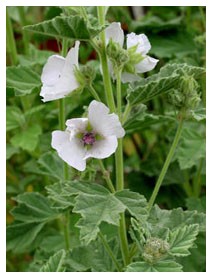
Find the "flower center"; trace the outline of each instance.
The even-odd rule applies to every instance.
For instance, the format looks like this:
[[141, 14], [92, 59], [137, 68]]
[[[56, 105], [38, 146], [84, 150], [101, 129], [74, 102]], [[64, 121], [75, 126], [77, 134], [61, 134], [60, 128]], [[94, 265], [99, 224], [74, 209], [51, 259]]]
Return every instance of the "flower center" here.
[[93, 145], [96, 140], [95, 135], [93, 132], [88, 132], [84, 133], [84, 134], [82, 138], [82, 142], [83, 140], [84, 145]]

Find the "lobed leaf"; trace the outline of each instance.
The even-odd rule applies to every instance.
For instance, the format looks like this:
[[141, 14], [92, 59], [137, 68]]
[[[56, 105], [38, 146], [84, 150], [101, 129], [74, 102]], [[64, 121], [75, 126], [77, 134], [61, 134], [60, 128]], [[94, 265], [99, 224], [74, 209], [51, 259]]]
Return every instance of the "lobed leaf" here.
[[20, 66], [13, 66], [7, 67], [6, 72], [6, 86], [7, 88], [12, 90], [16, 96], [22, 96], [30, 94], [34, 92], [39, 92], [41, 86], [41, 82], [40, 77], [36, 72], [29, 67], [22, 66], [18, 65]]
[[75, 16], [58, 16], [50, 20], [44, 21], [40, 23], [33, 25], [29, 25], [24, 27], [24, 30], [37, 33], [48, 36], [53, 36], [53, 37], [62, 39], [64, 38], [68, 39], [81, 40], [88, 40], [95, 36], [104, 29], [102, 28], [104, 27], [99, 26], [96, 21], [91, 23], [93, 23], [92, 25], [83, 18], [77, 15]]
[[152, 209], [150, 213], [150, 216], [148, 220], [156, 234], [161, 230], [165, 228], [167, 228], [171, 230], [173, 230], [177, 228], [183, 227], [186, 225], [198, 224], [199, 226], [199, 230], [204, 232], [205, 230], [206, 223], [205, 214], [203, 213], [198, 213], [196, 210], [192, 211], [185, 211], [181, 208], [174, 209], [170, 210], [160, 209], [156, 204]]
[[57, 252], [52, 256], [51, 256], [47, 262], [41, 267], [40, 272], [64, 272], [64, 269], [63, 264], [65, 260], [66, 254], [65, 250], [61, 250]]
[[161, 260], [154, 264], [149, 264], [146, 262], [134, 262], [127, 266], [126, 271], [127, 272], [182, 272], [182, 266], [174, 261], [172, 260]]
[[7, 251], [11, 250], [15, 253], [21, 253], [25, 251], [32, 243], [35, 239], [40, 231], [44, 227], [45, 223], [15, 223], [13, 224], [8, 226], [7, 229]]
[[185, 129], [184, 127], [181, 137], [181, 141], [175, 153], [175, 158], [179, 161], [179, 165], [182, 170], [190, 168], [195, 165], [196, 165], [197, 161], [202, 158], [205, 158], [206, 154], [206, 141], [205, 136], [206, 135], [202, 134], [201, 130], [197, 130], [192, 127], [190, 128], [186, 127]]
[[15, 134], [11, 139], [10, 141], [13, 146], [22, 148], [22, 149], [30, 152], [35, 150], [36, 147], [38, 143], [40, 134], [42, 133], [41, 127], [37, 124], [29, 126], [26, 129], [20, 132]]
[[77, 225], [80, 229], [80, 235], [85, 244], [89, 244], [93, 240], [95, 240], [100, 229], [100, 225], [105, 222], [117, 226], [119, 225], [120, 214], [127, 210], [133, 216], [141, 220], [147, 217], [147, 203], [145, 198], [138, 193], [132, 192], [128, 190], [119, 191], [114, 194], [110, 193], [106, 188], [98, 184], [81, 181], [73, 181], [69, 182], [65, 182], [57, 185], [54, 191], [54, 185], [46, 188], [50, 193], [50, 198], [54, 200], [59, 207], [66, 208], [71, 205], [75, 206], [72, 211], [81, 214], [82, 218], [77, 223]]
[[6, 109], [6, 130], [9, 131], [15, 129], [19, 127], [23, 127], [23, 126], [25, 123], [25, 118], [20, 108], [16, 106], [7, 106]]
[[35, 192], [27, 192], [22, 194], [21, 194], [14, 198], [18, 203], [18, 204], [19, 205], [12, 209], [11, 213], [15, 218], [17, 220], [27, 223], [33, 223], [50, 221], [51, 220], [58, 216], [58, 212], [56, 210], [52, 209], [49, 200], [45, 197], [39, 193]]
[[190, 254], [191, 253], [187, 250], [192, 247], [194, 242], [195, 241], [199, 231], [199, 225], [197, 224], [193, 224], [191, 225], [187, 225], [183, 227], [181, 227], [173, 231], [170, 231], [168, 238], [168, 241], [170, 245], [169, 254], [173, 255], [174, 256], [186, 256]]

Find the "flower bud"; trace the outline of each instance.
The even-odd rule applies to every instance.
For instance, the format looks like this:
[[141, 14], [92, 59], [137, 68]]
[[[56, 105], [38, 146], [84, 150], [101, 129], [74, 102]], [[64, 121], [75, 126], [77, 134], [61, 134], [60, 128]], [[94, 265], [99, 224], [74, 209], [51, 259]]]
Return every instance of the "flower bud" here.
[[110, 40], [108, 44], [106, 49], [107, 53], [108, 56], [112, 63], [114, 69], [117, 70], [124, 67], [125, 64], [128, 63], [129, 59], [129, 56], [127, 50], [123, 49], [120, 45], [120, 44], [115, 42], [111, 40]]
[[178, 89], [172, 89], [168, 95], [168, 97], [169, 101], [176, 107], [179, 109], [183, 109], [188, 112], [193, 109], [194, 109], [199, 105], [200, 99], [199, 90], [199, 86], [197, 82], [194, 78], [195, 77], [191, 76], [186, 75], [182, 77], [181, 76]]
[[90, 85], [93, 81], [95, 78], [96, 74], [94, 68], [89, 66], [90, 65], [83, 65], [85, 66], [81, 66], [80, 69], [75, 68], [75, 76], [77, 80], [81, 86], [81, 87], [85, 87]]
[[149, 263], [154, 263], [159, 260], [162, 256], [168, 252], [169, 248], [169, 244], [165, 241], [159, 238], [152, 237], [147, 240], [145, 245], [144, 246], [144, 251], [142, 255], [144, 260]]

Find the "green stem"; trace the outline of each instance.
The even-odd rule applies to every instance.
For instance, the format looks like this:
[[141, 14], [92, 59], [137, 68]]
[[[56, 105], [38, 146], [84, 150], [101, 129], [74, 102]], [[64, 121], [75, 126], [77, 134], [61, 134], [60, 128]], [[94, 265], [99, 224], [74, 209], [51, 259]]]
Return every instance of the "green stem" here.
[[101, 100], [96, 91], [92, 85], [91, 83], [88, 87], [88, 88], [90, 92], [94, 98], [95, 99], [100, 102], [101, 102]]
[[[26, 33], [26, 31], [22, 29], [23, 42], [24, 46], [24, 50], [25, 54], [28, 54], [29, 52], [29, 40], [28, 33]], [[18, 9], [20, 20], [22, 27], [26, 25], [27, 25], [26, 17], [25, 16], [24, 7], [22, 6], [18, 6]]]
[[122, 271], [122, 270], [114, 255], [113, 256], [113, 251], [111, 249], [109, 245], [105, 239], [102, 233], [100, 232], [99, 231], [99, 236], [105, 248], [114, 264], [114, 265], [119, 273], [120, 272]]
[[[64, 232], [64, 236], [66, 248], [68, 251], [70, 248], [70, 233], [69, 229], [70, 221], [70, 215], [69, 211], [66, 211], [65, 214]], [[65, 99], [63, 98], [61, 99], [59, 99], [59, 126], [61, 130], [64, 130], [65, 128]], [[68, 180], [69, 177], [68, 166], [64, 161], [63, 166], [64, 176], [64, 180]], [[62, 47], [62, 55], [65, 56], [67, 52], [68, 48], [68, 44], [66, 40], [63, 40]]]
[[123, 114], [122, 120], [122, 124], [123, 124], [127, 121], [129, 114], [131, 110], [131, 107], [129, 102], [128, 102], [125, 108], [125, 110]]
[[[113, 94], [112, 87], [109, 70], [108, 67], [106, 52], [106, 48], [105, 31], [103, 31], [100, 33], [101, 43], [101, 50], [98, 51], [99, 57], [100, 55], [100, 60], [102, 68], [103, 76], [104, 88], [105, 90], [107, 103], [109, 108], [111, 112], [115, 112], [116, 108], [115, 109], [115, 104]], [[97, 8], [99, 24], [104, 26], [105, 24], [105, 14], [104, 7], [100, 6], [98, 7]]]
[[103, 160], [98, 160], [99, 162], [100, 167], [103, 174], [103, 176], [106, 181], [108, 187], [112, 193], [115, 193], [115, 189], [112, 182], [110, 178], [109, 172], [106, 170], [102, 161]]
[[[118, 138], [118, 146], [115, 154], [116, 174], [116, 187], [117, 191], [120, 191], [124, 189], [124, 175], [123, 154], [123, 142], [122, 138]], [[129, 249], [127, 237], [126, 226], [125, 215], [123, 212], [120, 216], [119, 236], [121, 245], [121, 250], [124, 263], [125, 267], [129, 262]], [[117, 72], [116, 88], [117, 90], [117, 107], [118, 115], [121, 122], [122, 114], [122, 105], [121, 84], [121, 70]]]
[[193, 193], [195, 197], [199, 197], [201, 192], [201, 173], [203, 165], [203, 161], [205, 160], [201, 159], [200, 158], [200, 163], [198, 169], [197, 174], [194, 181]]
[[166, 159], [163, 167], [160, 174], [155, 186], [154, 190], [149, 201], [148, 207], [149, 211], [150, 211], [153, 205], [159, 191], [161, 185], [165, 176], [171, 161], [174, 154], [176, 148], [178, 144], [182, 130], [183, 122], [183, 117], [180, 117], [180, 118], [177, 131], [176, 132], [175, 137]]
[[119, 70], [116, 75], [117, 80], [116, 81], [117, 98], [117, 110], [120, 122], [122, 122], [122, 102], [121, 87], [121, 76], [122, 70]]
[[11, 59], [13, 65], [17, 65], [18, 63], [18, 57], [16, 45], [14, 36], [13, 31], [12, 24], [9, 16], [8, 9], [7, 7], [6, 10], [6, 27], [7, 41], [7, 45], [10, 53]]

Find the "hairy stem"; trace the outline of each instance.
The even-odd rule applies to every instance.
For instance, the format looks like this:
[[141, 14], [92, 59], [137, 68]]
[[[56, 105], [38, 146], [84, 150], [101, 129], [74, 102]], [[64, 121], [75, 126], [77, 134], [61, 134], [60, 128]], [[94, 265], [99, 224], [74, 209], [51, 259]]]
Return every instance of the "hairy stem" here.
[[[116, 174], [116, 187], [117, 191], [120, 191], [124, 189], [124, 175], [123, 154], [123, 142], [122, 138], [118, 138], [118, 146], [115, 154]], [[126, 266], [129, 262], [129, 250], [127, 237], [126, 226], [125, 215], [123, 212], [120, 216], [119, 236], [120, 238], [121, 248], [123, 260]], [[117, 78], [116, 82], [117, 96], [117, 110], [120, 121], [121, 121], [122, 117], [122, 105], [121, 84], [121, 71], [122, 70], [118, 71], [116, 76]]]
[[[115, 112], [116, 108], [115, 109], [115, 104], [113, 94], [112, 87], [109, 70], [108, 67], [106, 52], [106, 48], [105, 31], [103, 31], [100, 33], [101, 43], [101, 48], [98, 52], [98, 53], [100, 57], [101, 66], [102, 66], [103, 79], [105, 91], [107, 103], [109, 108], [111, 112]], [[104, 7], [100, 6], [98, 7], [97, 8], [99, 24], [101, 25], [105, 25], [105, 12]]]
[[160, 174], [155, 186], [154, 190], [149, 201], [148, 206], [149, 211], [150, 211], [153, 205], [159, 191], [161, 185], [168, 169], [177, 146], [181, 135], [183, 123], [183, 117], [180, 117], [180, 118], [177, 130], [172, 144], [166, 159]]
[[100, 102], [101, 102], [101, 100], [98, 94], [92, 85], [91, 83], [88, 87], [89, 90], [91, 94], [94, 98], [95, 99]]
[[7, 7], [6, 10], [6, 29], [7, 41], [7, 45], [9, 49], [8, 48], [11, 57], [11, 61], [13, 65], [17, 65], [18, 63], [18, 57], [16, 45], [14, 36], [13, 31], [12, 24], [9, 16], [8, 9]]
[[[28, 33], [24, 30], [22, 28], [22, 32], [23, 40], [24, 50], [25, 54], [28, 54], [29, 52], [29, 40]], [[24, 8], [25, 7], [21, 6], [16, 7], [18, 8], [19, 16], [22, 27], [26, 25], [27, 25], [26, 17], [25, 16]]]

